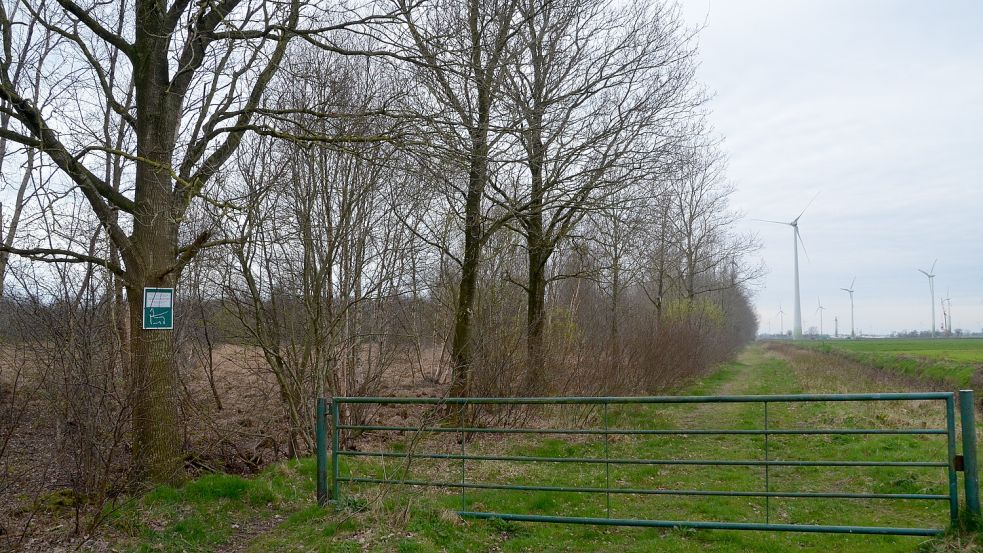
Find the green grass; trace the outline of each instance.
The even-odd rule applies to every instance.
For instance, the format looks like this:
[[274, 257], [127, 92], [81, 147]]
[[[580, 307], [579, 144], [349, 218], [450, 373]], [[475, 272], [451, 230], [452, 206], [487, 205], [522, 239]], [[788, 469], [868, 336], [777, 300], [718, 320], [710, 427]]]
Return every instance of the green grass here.
[[836, 347], [855, 352], [874, 352], [889, 353], [897, 355], [913, 355], [921, 357], [951, 361], [973, 363], [983, 363], [983, 338], [959, 338], [955, 339], [875, 339], [835, 342]]
[[[314, 488], [313, 478], [314, 464], [312, 458], [273, 465], [253, 479], [223, 474], [209, 474], [196, 479], [179, 488], [164, 486], [156, 488], [135, 501], [129, 502], [111, 512], [108, 517], [112, 530], [126, 542], [130, 551], [211, 551], [230, 540], [234, 534], [248, 524], [264, 525], [290, 513], [302, 513], [311, 503], [310, 496]], [[326, 523], [330, 519], [323, 510], [314, 508]]]
[[973, 385], [973, 375], [983, 367], [983, 339], [951, 338], [947, 339], [880, 339], [794, 342], [800, 346], [830, 352], [835, 352], [866, 365], [915, 377], [947, 382], [954, 386], [967, 387]]
[[[341, 509], [313, 506], [313, 463], [304, 460], [276, 465], [251, 480], [222, 474], [202, 477], [181, 488], [158, 488], [114, 515], [111, 525], [131, 551], [211, 551], [232, 544], [249, 551], [397, 551], [401, 552], [538, 551], [913, 551], [936, 544], [923, 538], [722, 531], [667, 530], [462, 520], [452, 512], [461, 506], [460, 492], [346, 484]], [[723, 498], [614, 495], [610, 499], [611, 517], [763, 522], [767, 506], [772, 523], [945, 526], [949, 516], [946, 502], [808, 499]], [[769, 471], [771, 490], [900, 493], [944, 493], [946, 482], [943, 469], [853, 468], [775, 468]], [[685, 391], [696, 394], [839, 392], [841, 386], [853, 384], [849, 376], [830, 371], [818, 376], [754, 347], [737, 363], [730, 364]], [[936, 436], [772, 436], [768, 445], [771, 459], [945, 460], [945, 439]], [[775, 404], [768, 407], [771, 427], [942, 427], [944, 419], [938, 403], [916, 402], [900, 407], [892, 404], [832, 403]], [[608, 423], [615, 428], [760, 428], [764, 416], [762, 404], [716, 404], [710, 405], [612, 406]], [[616, 436], [606, 443], [611, 457], [702, 459], [762, 459], [762, 436]], [[680, 489], [761, 490], [765, 482], [761, 467], [611, 466], [611, 486]], [[464, 498], [467, 509], [551, 515], [607, 516], [607, 497], [592, 494], [468, 490]], [[468, 481], [507, 482], [516, 484], [606, 486], [604, 464], [472, 462], [466, 468]], [[603, 437], [513, 436], [503, 439], [485, 438], [467, 445], [468, 451], [543, 456], [604, 456]], [[403, 464], [351, 457], [339, 468], [346, 474], [448, 480], [460, 478], [460, 462], [415, 460], [407, 473]], [[570, 424], [570, 416], [599, 425], [599, 412], [553, 409], [543, 415], [559, 424]], [[448, 435], [437, 435], [416, 444], [421, 450], [455, 452], [461, 447]]]

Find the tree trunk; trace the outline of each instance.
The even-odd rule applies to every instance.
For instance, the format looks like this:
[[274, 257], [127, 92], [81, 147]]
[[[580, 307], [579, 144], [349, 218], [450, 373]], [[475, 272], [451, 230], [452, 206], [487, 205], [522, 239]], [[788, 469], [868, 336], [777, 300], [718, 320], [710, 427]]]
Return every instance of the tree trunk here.
[[528, 258], [529, 264], [529, 279], [527, 293], [527, 340], [528, 370], [526, 384], [527, 393], [534, 395], [545, 395], [545, 344], [546, 322], [545, 296], [546, 290], [545, 259], [546, 255], [541, 247], [533, 248], [530, 240], [530, 245]]
[[467, 222], [465, 234], [465, 251], [462, 266], [462, 273], [455, 316], [452, 347], [452, 358], [454, 369], [450, 391], [451, 397], [465, 397], [470, 393], [472, 374], [471, 341], [472, 313], [476, 291], [480, 243], [478, 233], [473, 228], [470, 206], [472, 202], [469, 192]]
[[529, 120], [530, 129], [526, 132], [528, 161], [531, 178], [530, 204], [528, 214], [523, 219], [526, 234], [528, 258], [527, 306], [527, 345], [528, 363], [526, 389], [529, 394], [543, 394], [545, 362], [545, 318], [546, 264], [551, 253], [551, 249], [544, 234], [543, 210], [545, 189], [543, 169], [545, 150], [542, 140], [541, 110], [537, 106]]
[[466, 397], [471, 393], [472, 370], [471, 334], [473, 318], [473, 306], [476, 295], [477, 281], [482, 235], [482, 224], [481, 201], [486, 178], [488, 150], [487, 137], [487, 115], [484, 115], [477, 131], [473, 131], [472, 146], [470, 154], [469, 182], [465, 206], [465, 240], [461, 279], [455, 316], [452, 347], [452, 358], [454, 369], [450, 391], [451, 397]]
[[620, 273], [620, 255], [615, 247], [612, 268], [612, 285], [610, 331], [611, 361], [611, 369], [613, 375], [619, 375], [621, 364], [621, 349], [619, 319], [619, 308], [621, 299], [620, 294], [621, 290]]
[[138, 266], [126, 268], [131, 281], [127, 289], [127, 301], [130, 313], [130, 352], [133, 401], [134, 452], [139, 477], [153, 483], [176, 483], [183, 479], [182, 441], [178, 423], [178, 381], [173, 330], [144, 330], [142, 317], [143, 287], [174, 287], [178, 277], [174, 270], [178, 254], [178, 210], [170, 170], [180, 112], [180, 100], [169, 93], [167, 37], [155, 31], [163, 27], [164, 14], [151, 3], [139, 3], [137, 11], [136, 62], [134, 66], [137, 118], [137, 154], [141, 161], [136, 164], [133, 223], [131, 246]]
[[[174, 287], [178, 275], [170, 271], [177, 258], [177, 221], [171, 214], [171, 181], [167, 173], [146, 163], [137, 165], [136, 191], [137, 205], [150, 207], [134, 212], [134, 229], [131, 243], [141, 266], [136, 270], [128, 271], [134, 284], [127, 288], [127, 301], [130, 313], [130, 371], [133, 389], [133, 407], [134, 449], [139, 477], [154, 483], [174, 483], [183, 479], [182, 441], [178, 423], [178, 381], [173, 330], [143, 330], [143, 287]], [[138, 150], [151, 159], [160, 156], [163, 150], [138, 144]]]
[[666, 287], [667, 243], [668, 238], [667, 234], [668, 216], [669, 205], [667, 201], [662, 208], [661, 213], [661, 219], [659, 223], [659, 243], [658, 250], [657, 273], [656, 320], [656, 330], [660, 329], [663, 318], [664, 297], [666, 292]]
[[[131, 341], [131, 370], [133, 402], [134, 454], [138, 477], [154, 483], [178, 483], [183, 477], [183, 445], [178, 428], [178, 386], [174, 362], [173, 330], [142, 330], [143, 289], [127, 288], [127, 299], [130, 315]], [[159, 283], [163, 286], [171, 283]]]

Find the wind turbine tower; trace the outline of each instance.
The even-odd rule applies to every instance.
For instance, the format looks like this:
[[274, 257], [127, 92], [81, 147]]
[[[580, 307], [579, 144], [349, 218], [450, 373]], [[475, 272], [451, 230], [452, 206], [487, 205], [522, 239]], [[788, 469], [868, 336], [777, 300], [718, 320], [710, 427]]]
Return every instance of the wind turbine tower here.
[[799, 244], [802, 244], [804, 253], [808, 256], [798, 228], [798, 221], [818, 195], [818, 193], [810, 201], [798, 216], [797, 216], [789, 222], [757, 219], [758, 221], [776, 224], [787, 225], [793, 228], [794, 293], [793, 330], [793, 339], [802, 339], [802, 329], [800, 295], [799, 274], [798, 249]]
[[950, 291], [947, 287], [947, 292], [946, 297], [941, 300], [943, 315], [943, 320], [944, 330], [946, 335], [952, 335], [953, 330], [951, 316], [951, 296]]
[[781, 335], [784, 336], [784, 322], [783, 315], [784, 317], [784, 312], [780, 304], [780, 310], [779, 308], [778, 314], [780, 319], [780, 323]]
[[934, 339], [936, 335], [935, 301], [934, 290], [934, 279], [936, 275], [934, 273], [934, 268], [937, 262], [936, 258], [928, 272], [922, 269], [918, 269], [918, 271], [925, 275], [928, 279], [931, 297], [931, 335]]
[[817, 300], [818, 306], [816, 312], [818, 312], [820, 317], [820, 324], [819, 335], [821, 339], [823, 335], [823, 312], [825, 309], [821, 303], [821, 299], [817, 296]]
[[851, 308], [851, 338], [855, 338], [854, 323], [854, 286], [856, 278], [855, 276], [849, 288], [841, 288], [841, 290], [848, 292], [850, 298]]

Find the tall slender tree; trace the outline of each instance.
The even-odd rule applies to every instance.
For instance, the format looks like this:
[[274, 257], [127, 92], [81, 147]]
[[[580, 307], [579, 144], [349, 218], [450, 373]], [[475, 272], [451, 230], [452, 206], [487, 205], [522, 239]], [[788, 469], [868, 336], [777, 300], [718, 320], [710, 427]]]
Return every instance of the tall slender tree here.
[[[437, 140], [430, 139], [427, 146], [440, 150], [441, 169], [451, 168], [451, 175], [441, 175], [450, 189], [452, 208], [463, 220], [463, 251], [456, 258], [460, 265], [460, 277], [450, 342], [453, 367], [451, 395], [466, 396], [471, 389], [473, 308], [476, 299], [482, 247], [504, 220], [490, 222], [485, 211], [486, 197], [491, 168], [490, 155], [493, 145], [503, 134], [500, 116], [502, 108], [503, 84], [514, 49], [519, 0], [470, 0], [442, 3], [420, 3], [396, 0], [401, 24], [400, 36], [389, 39], [401, 48], [407, 58], [414, 60], [418, 82], [424, 88], [426, 97], [421, 99], [420, 105], [434, 108], [422, 112], [425, 127]], [[459, 176], [463, 177], [463, 187], [456, 181]]]

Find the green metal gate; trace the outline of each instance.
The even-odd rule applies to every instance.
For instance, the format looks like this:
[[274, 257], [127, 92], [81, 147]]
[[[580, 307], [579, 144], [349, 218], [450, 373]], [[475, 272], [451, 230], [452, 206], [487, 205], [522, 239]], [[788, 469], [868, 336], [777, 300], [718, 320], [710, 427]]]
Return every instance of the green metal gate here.
[[[457, 513], [463, 517], [516, 521], [669, 528], [722, 529], [931, 536], [945, 532], [944, 523], [935, 528], [771, 523], [770, 498], [817, 498], [938, 501], [949, 503], [950, 525], [958, 525], [960, 504], [957, 472], [964, 471], [965, 502], [970, 520], [977, 521], [980, 515], [973, 391], [966, 390], [958, 392], [906, 393], [709, 396], [482, 398], [336, 397], [319, 399], [317, 407], [317, 500], [322, 504], [340, 499], [344, 483], [421, 486], [460, 490], [461, 505]], [[586, 405], [598, 407], [603, 425], [599, 428], [494, 428], [440, 425], [416, 426], [341, 424], [340, 409], [345, 404], [389, 404], [473, 407], [483, 405]], [[768, 405], [816, 402], [897, 402], [918, 400], [936, 401], [945, 414], [945, 428], [775, 428], [769, 425]], [[855, 461], [833, 460], [775, 460], [769, 450], [769, 437], [798, 435], [937, 435], [945, 437], [947, 458], [904, 461], [873, 460]], [[903, 467], [945, 470], [948, 487], [939, 493], [855, 493], [846, 491], [794, 492], [772, 490], [769, 473], [771, 467]], [[683, 404], [709, 404], [713, 403], [763, 403], [762, 427], [754, 429], [647, 429], [609, 428], [608, 413], [610, 405]], [[631, 519], [611, 517], [611, 495], [646, 495], [729, 497], [759, 497], [765, 499], [764, 522], [754, 522]], [[618, 435], [645, 436], [696, 435], [755, 435], [763, 437], [762, 459], [733, 460], [617, 458], [608, 456], [607, 440]], [[611, 465], [667, 465], [763, 467], [763, 488], [759, 491], [625, 488], [611, 486]], [[467, 490], [505, 490], [604, 494], [607, 506], [607, 517], [554, 516], [509, 512], [486, 512], [467, 509]], [[607, 477], [604, 487], [548, 486], [472, 481], [467, 478], [466, 464], [500, 460], [517, 463], [577, 463], [603, 466]], [[468, 454], [466, 436], [483, 434], [591, 435], [604, 437], [604, 455], [600, 457], [562, 457]], [[434, 459], [460, 462], [459, 479], [423, 480], [362, 477], [340, 474], [340, 457], [360, 457]], [[340, 433], [358, 431], [459, 433], [460, 451], [456, 453], [345, 450], [341, 446]], [[962, 455], [957, 455], [956, 400], [960, 413]]]

